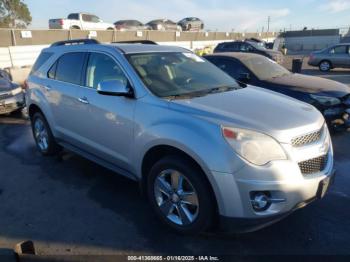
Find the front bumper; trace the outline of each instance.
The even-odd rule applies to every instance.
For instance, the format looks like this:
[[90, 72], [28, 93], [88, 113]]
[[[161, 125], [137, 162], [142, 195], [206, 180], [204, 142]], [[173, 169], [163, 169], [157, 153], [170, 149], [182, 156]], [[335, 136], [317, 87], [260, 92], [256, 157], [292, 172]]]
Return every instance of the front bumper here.
[[[259, 183], [251, 181], [249, 182], [243, 182], [244, 186], [238, 184], [238, 188], [242, 187], [239, 194], [241, 203], [237, 203], [237, 199], [231, 202], [231, 206], [235, 204], [238, 212], [233, 216], [220, 214], [220, 231], [227, 233], [244, 233], [256, 231], [279, 221], [299, 209], [304, 207], [314, 201], [323, 197], [333, 182], [335, 175], [335, 170], [333, 168], [326, 174], [315, 178], [307, 179], [310, 181], [292, 183], [288, 182], [284, 183], [275, 183], [269, 182]], [[252, 208], [251, 201], [248, 193], [252, 191], [268, 191], [273, 192], [275, 198], [285, 199], [285, 201], [280, 203], [272, 203], [270, 207], [265, 211], [257, 212]], [[328, 180], [329, 184], [325, 191], [321, 186], [324, 180]]]
[[[333, 163], [333, 151], [328, 131], [322, 133], [320, 140], [305, 146], [299, 147], [295, 147], [290, 144], [281, 144], [288, 156], [288, 160], [273, 161], [263, 166], [257, 166], [246, 162], [242, 168], [232, 173], [225, 173], [214, 171], [211, 172], [215, 182], [213, 186], [218, 203], [219, 213], [223, 227], [232, 232], [246, 232], [253, 231], [266, 226], [283, 218], [295, 210], [302, 207], [316, 199], [321, 198], [328, 189], [334, 174]], [[258, 210], [254, 206], [254, 196], [262, 193], [267, 195], [270, 201], [266, 209]], [[312, 169], [319, 158], [322, 158], [324, 162], [316, 172]], [[306, 161], [309, 166], [305, 169]]]
[[25, 106], [25, 98], [23, 93], [21, 93], [14, 96], [8, 97], [4, 99], [1, 99], [0, 97], [0, 114], [7, 114], [13, 112], [22, 108]]

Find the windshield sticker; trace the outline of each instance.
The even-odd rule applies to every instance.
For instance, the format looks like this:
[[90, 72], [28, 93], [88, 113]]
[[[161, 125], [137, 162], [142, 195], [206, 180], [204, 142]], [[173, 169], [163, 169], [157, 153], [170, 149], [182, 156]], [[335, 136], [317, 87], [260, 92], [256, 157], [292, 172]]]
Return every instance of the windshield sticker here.
[[183, 55], [195, 61], [196, 62], [205, 62], [203, 59], [196, 55], [192, 53], [183, 53]]

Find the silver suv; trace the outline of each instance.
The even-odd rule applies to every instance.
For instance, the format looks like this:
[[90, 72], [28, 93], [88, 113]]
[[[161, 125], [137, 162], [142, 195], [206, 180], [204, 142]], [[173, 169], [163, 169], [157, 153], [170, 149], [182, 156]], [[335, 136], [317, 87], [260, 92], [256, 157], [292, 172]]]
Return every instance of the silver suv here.
[[138, 182], [149, 199], [151, 207], [162, 221], [180, 233], [198, 233], [220, 223], [222, 230], [240, 232], [256, 230], [284, 217], [293, 211], [324, 195], [333, 177], [333, 154], [330, 136], [323, 117], [314, 107], [279, 94], [252, 86], [242, 88], [225, 73], [204, 59], [183, 48], [156, 45], [128, 44], [103, 45], [88, 39], [74, 42], [59, 42], [43, 50], [28, 81], [27, 103], [34, 136], [38, 149], [44, 155], [53, 155], [63, 147], [85, 157]]

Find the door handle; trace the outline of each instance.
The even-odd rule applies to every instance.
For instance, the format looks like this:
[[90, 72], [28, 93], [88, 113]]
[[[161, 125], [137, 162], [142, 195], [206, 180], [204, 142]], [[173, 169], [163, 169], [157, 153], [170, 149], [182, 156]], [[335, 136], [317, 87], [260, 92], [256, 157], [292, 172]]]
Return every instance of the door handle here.
[[81, 97], [83, 98], [79, 98], [78, 101], [84, 104], [89, 104], [89, 102], [86, 97]]
[[49, 86], [43, 86], [46, 91], [50, 91], [51, 90], [51, 86], [47, 85]]

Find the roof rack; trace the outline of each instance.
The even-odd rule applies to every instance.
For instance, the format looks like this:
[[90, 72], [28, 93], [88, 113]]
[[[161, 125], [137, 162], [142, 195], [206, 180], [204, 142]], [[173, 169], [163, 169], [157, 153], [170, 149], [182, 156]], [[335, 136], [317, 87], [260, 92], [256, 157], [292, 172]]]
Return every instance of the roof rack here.
[[128, 44], [144, 44], [159, 45], [155, 42], [150, 40], [131, 40], [129, 41], [123, 41], [111, 42], [113, 43]]
[[75, 39], [71, 40], [59, 41], [52, 44], [51, 47], [61, 46], [68, 45], [73, 45], [90, 44], [100, 44], [100, 42], [94, 39]]

